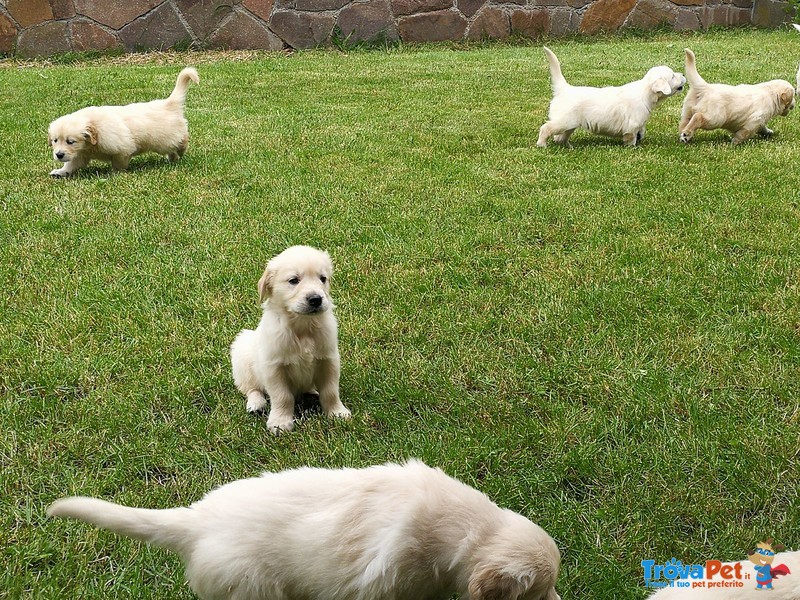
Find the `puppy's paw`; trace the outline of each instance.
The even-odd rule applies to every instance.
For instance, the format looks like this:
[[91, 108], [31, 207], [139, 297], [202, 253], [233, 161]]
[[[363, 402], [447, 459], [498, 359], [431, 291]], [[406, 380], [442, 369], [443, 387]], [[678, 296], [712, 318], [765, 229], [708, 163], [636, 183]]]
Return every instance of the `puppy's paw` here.
[[760, 135], [764, 137], [769, 137], [773, 135], [774, 131], [766, 127], [765, 127], [760, 131]]
[[250, 393], [247, 397], [247, 401], [246, 408], [249, 413], [257, 413], [262, 412], [265, 410], [267, 403], [266, 399], [263, 394], [259, 393]]
[[62, 169], [53, 169], [49, 174], [51, 177], [56, 178], [63, 178], [68, 177], [70, 173]]
[[687, 144], [691, 141], [692, 137], [691, 135], [686, 132], [681, 132], [680, 137], [680, 142]]
[[294, 428], [294, 419], [280, 416], [276, 417], [271, 414], [267, 422], [268, 429], [274, 434], [279, 434], [282, 432], [291, 432]]
[[346, 419], [346, 420], [351, 418], [351, 411], [344, 406], [345, 405], [340, 404], [340, 405], [331, 409], [327, 411], [327, 416], [335, 418]]

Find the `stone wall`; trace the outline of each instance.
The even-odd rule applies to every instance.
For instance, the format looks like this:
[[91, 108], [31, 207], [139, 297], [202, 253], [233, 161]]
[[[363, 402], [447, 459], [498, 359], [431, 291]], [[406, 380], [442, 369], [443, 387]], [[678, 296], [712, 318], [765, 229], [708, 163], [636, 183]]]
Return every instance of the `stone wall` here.
[[667, 26], [679, 30], [696, 30], [716, 26], [754, 25], [773, 28], [788, 20], [787, 2], [779, 0], [0, 0], [0, 53], [28, 57], [95, 50], [123, 49], [128, 52], [190, 45], [201, 48], [256, 49], [280, 50], [287, 48], [304, 49], [339, 41], [346, 43], [379, 40], [415, 42], [493, 38], [519, 35], [533, 38], [578, 33], [609, 33], [631, 27], [644, 29]]

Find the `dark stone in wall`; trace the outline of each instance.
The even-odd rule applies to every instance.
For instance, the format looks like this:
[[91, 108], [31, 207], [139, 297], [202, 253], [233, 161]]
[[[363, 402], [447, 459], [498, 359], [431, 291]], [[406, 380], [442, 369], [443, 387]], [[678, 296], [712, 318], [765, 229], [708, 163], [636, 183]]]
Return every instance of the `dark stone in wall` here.
[[453, 41], [463, 39], [467, 28], [468, 22], [466, 18], [456, 11], [449, 10], [418, 14], [400, 18], [398, 24], [398, 31], [401, 39], [408, 42]]
[[371, 0], [367, 2], [350, 4], [339, 13], [337, 24], [343, 36], [351, 42], [376, 40], [377, 39], [396, 40], [398, 35], [396, 26], [389, 7], [387, 0]]
[[166, 49], [171, 48], [180, 43], [190, 39], [189, 33], [170, 4], [164, 3], [155, 10], [150, 12], [121, 29], [119, 34], [126, 51], [133, 52], [145, 49]]
[[335, 19], [331, 14], [301, 13], [290, 11], [280, 11], [273, 13], [270, 23], [270, 29], [291, 47], [300, 49], [311, 48], [321, 45], [329, 39], [333, 30]]
[[40, 56], [46, 56], [68, 52], [72, 49], [68, 40], [67, 33], [68, 22], [64, 21], [49, 21], [24, 30], [17, 39], [17, 54], [25, 59]]
[[272, 51], [283, 49], [283, 41], [253, 17], [237, 10], [232, 17], [225, 21], [222, 27], [213, 34], [208, 40], [209, 47], [214, 48], [238, 50], [252, 48], [253, 46]]

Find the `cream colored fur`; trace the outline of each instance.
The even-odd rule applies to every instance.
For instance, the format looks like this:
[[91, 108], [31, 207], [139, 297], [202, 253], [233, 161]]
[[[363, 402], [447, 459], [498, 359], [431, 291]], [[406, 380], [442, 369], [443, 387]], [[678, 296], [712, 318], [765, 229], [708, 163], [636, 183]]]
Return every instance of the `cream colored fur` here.
[[570, 147], [569, 138], [575, 130], [582, 128], [594, 133], [621, 139], [625, 145], [634, 146], [641, 142], [645, 134], [645, 127], [651, 113], [662, 100], [681, 91], [685, 83], [684, 75], [672, 71], [668, 66], [655, 66], [640, 80], [617, 87], [581, 87], [569, 85], [563, 76], [559, 60], [552, 51], [543, 47], [550, 68], [553, 97], [550, 105], [548, 121], [540, 128], [537, 146], [546, 147], [548, 139], [552, 137], [557, 142]]
[[[772, 583], [773, 589], [756, 590], [756, 575], [753, 564], [746, 558], [740, 561], [741, 565], [741, 572], [750, 574], [752, 578], [743, 581], [745, 587], [739, 588], [665, 588], [651, 595], [647, 600], [800, 600], [800, 551], [777, 553], [773, 561], [774, 566], [784, 564], [788, 566], [792, 574], [775, 578]], [[711, 581], [719, 582], [724, 580], [717, 574]], [[724, 564], [731, 565], [737, 564], [732, 562]]]
[[267, 425], [273, 432], [293, 430], [295, 398], [303, 393], [318, 393], [321, 406], [328, 416], [350, 418], [350, 412], [342, 403], [339, 396], [340, 360], [337, 337], [337, 324], [333, 311], [334, 306], [329, 295], [333, 267], [328, 253], [306, 246], [293, 246], [269, 261], [258, 285], [263, 307], [263, 316], [256, 330], [243, 329], [231, 345], [230, 353], [235, 384], [247, 398], [247, 410], [251, 412], [263, 411], [267, 403], [265, 394], [269, 396], [271, 405]]
[[709, 130], [724, 129], [733, 134], [732, 143], [739, 144], [758, 134], [769, 137], [773, 132], [766, 125], [775, 116], [786, 116], [795, 105], [795, 88], [786, 80], [774, 80], [753, 85], [743, 84], [733, 86], [725, 84], [709, 84], [698, 74], [694, 52], [687, 48], [685, 52], [685, 69], [690, 88], [684, 101], [680, 124], [680, 141], [686, 143], [690, 142], [698, 129]]
[[446, 600], [457, 592], [462, 600], [559, 600], [554, 587], [561, 559], [556, 544], [544, 530], [519, 514], [497, 506], [482, 493], [416, 460], [403, 465], [389, 464], [362, 469], [333, 470], [301, 468], [233, 482], [216, 489], [188, 508], [157, 510], [130, 508], [91, 498], [76, 497], [59, 500], [47, 509], [50, 516], [73, 518], [174, 551], [182, 557], [190, 587], [201, 599], [273, 600]]
[[184, 115], [184, 101], [190, 80], [199, 84], [199, 76], [194, 68], [184, 68], [179, 74], [173, 91], [168, 98], [144, 103], [136, 103], [123, 106], [92, 106], [58, 118], [50, 124], [48, 134], [53, 153], [53, 158], [64, 163], [63, 167], [51, 171], [50, 175], [56, 177], [66, 177], [95, 160], [110, 162], [115, 169], [125, 170], [133, 156], [147, 152], [153, 152], [167, 156], [170, 161], [177, 161], [182, 157], [188, 147], [188, 125]]

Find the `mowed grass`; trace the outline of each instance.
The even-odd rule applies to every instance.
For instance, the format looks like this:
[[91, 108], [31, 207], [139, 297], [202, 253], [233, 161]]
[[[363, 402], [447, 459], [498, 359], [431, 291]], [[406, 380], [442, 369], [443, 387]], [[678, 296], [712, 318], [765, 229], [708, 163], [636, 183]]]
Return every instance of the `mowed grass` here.
[[[187, 504], [228, 480], [304, 465], [358, 467], [416, 456], [487, 493], [492, 499], [540, 523], [557, 541], [564, 557], [558, 588], [564, 598], [643, 598], [641, 560], [741, 560], [754, 543], [771, 535], [791, 549], [799, 547], [800, 333], [800, 114], [774, 120], [775, 137], [731, 148], [724, 132], [700, 132], [689, 147], [677, 143], [681, 98], [668, 99], [652, 117], [644, 144], [635, 149], [581, 132], [573, 136], [574, 149], [534, 147], [550, 98], [549, 77], [540, 47], [532, 44], [450, 48], [441, 46], [344, 53], [331, 50], [227, 60], [225, 55], [177, 54], [130, 62], [102, 59], [61, 65], [5, 63], [0, 70], [0, 312], [0, 461], [0, 596], [12, 598], [192, 598], [176, 556], [83, 525], [45, 518], [45, 507], [60, 495], [85, 494], [150, 508]], [[259, 320], [256, 283], [268, 258], [291, 244], [313, 244], [332, 253], [342, 361], [341, 396], [355, 417], [348, 423], [307, 415], [291, 435], [272, 436], [261, 419], [247, 414], [229, 373], [228, 345], [238, 331]], [[592, 85], [624, 84], [661, 62], [682, 71], [684, 46], [691, 46], [708, 81], [753, 82], [779, 77], [793, 80], [800, 54], [800, 36], [792, 32], [739, 31], [617, 39], [551, 40], [569, 82]], [[89, 104], [120, 104], [166, 96], [183, 64], [196, 64], [203, 81], [187, 93], [190, 152], [175, 166], [156, 156], [137, 157], [124, 175], [97, 163], [72, 180], [54, 181], [45, 130], [51, 119]]]

